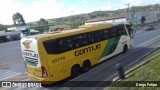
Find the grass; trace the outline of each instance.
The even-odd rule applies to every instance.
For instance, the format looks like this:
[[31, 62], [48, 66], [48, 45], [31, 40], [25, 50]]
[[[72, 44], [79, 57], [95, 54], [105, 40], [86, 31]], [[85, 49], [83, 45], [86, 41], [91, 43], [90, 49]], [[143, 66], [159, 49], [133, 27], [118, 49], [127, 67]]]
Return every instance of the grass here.
[[143, 61], [145, 61], [149, 59], [159, 53], [160, 53], [160, 49], [159, 49], [155, 51], [146, 57]]
[[[106, 88], [103, 90], [160, 90], [160, 88], [156, 87], [133, 87], [136, 86], [136, 81], [156, 81], [160, 81], [160, 56], [157, 57], [152, 61], [147, 64], [141, 68], [139, 69], [134, 72], [124, 80], [122, 82], [118, 82], [113, 85], [112, 87]], [[149, 59], [159, 53], [160, 53], [160, 49], [157, 50], [146, 57], [143, 61], [145, 61]], [[119, 87], [122, 86], [127, 86], [125, 85], [129, 84], [127, 81], [131, 81], [130, 82], [130, 84], [134, 81], [135, 81], [134, 85], [131, 87]], [[158, 84], [159, 86], [160, 82], [154, 84]], [[147, 84], [146, 82], [144, 83]]]

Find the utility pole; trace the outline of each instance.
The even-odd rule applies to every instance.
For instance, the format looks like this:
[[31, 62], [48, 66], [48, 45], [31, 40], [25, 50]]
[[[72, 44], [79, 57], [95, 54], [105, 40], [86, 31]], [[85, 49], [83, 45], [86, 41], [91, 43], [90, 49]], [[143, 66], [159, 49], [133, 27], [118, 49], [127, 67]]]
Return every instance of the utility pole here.
[[130, 3], [124, 5], [127, 5], [127, 15], [129, 13], [129, 9]]
[[132, 19], [135, 18], [135, 7], [133, 6], [131, 10], [131, 17]]
[[129, 23], [131, 20], [131, 16], [129, 14], [129, 9], [130, 3], [124, 5], [127, 5], [126, 16], [128, 17]]

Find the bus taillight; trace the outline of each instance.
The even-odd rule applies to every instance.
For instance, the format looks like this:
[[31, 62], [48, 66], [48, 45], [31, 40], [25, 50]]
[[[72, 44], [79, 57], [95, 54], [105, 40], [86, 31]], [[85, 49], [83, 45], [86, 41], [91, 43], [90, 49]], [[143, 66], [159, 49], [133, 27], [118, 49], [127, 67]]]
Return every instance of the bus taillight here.
[[47, 72], [44, 66], [41, 66], [42, 74], [42, 78], [44, 78], [48, 76], [47, 73]]

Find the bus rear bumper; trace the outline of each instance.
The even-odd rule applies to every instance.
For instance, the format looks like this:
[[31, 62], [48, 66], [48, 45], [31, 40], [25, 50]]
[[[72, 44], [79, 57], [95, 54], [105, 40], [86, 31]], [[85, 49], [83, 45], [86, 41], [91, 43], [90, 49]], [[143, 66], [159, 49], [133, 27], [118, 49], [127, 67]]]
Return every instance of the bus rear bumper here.
[[47, 81], [47, 78], [43, 78], [37, 77], [32, 75], [27, 72], [27, 73], [32, 80], [43, 84], [53, 84], [53, 82], [51, 81]]
[[37, 81], [45, 81], [45, 78], [43, 78], [37, 77], [32, 75], [27, 72], [28, 75], [32, 80]]

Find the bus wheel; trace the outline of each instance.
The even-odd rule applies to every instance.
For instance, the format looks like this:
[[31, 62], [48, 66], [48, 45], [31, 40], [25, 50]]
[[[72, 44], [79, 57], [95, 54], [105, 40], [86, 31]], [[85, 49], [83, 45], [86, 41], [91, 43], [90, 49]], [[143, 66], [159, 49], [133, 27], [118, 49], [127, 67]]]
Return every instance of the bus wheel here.
[[79, 76], [81, 73], [81, 69], [80, 65], [74, 65], [71, 70], [71, 77], [74, 77], [72, 78]]
[[126, 45], [124, 45], [123, 49], [123, 53], [126, 53], [128, 49], [128, 46]]
[[87, 60], [83, 62], [82, 71], [84, 72], [88, 72], [90, 70], [91, 66], [91, 64], [89, 60]]

